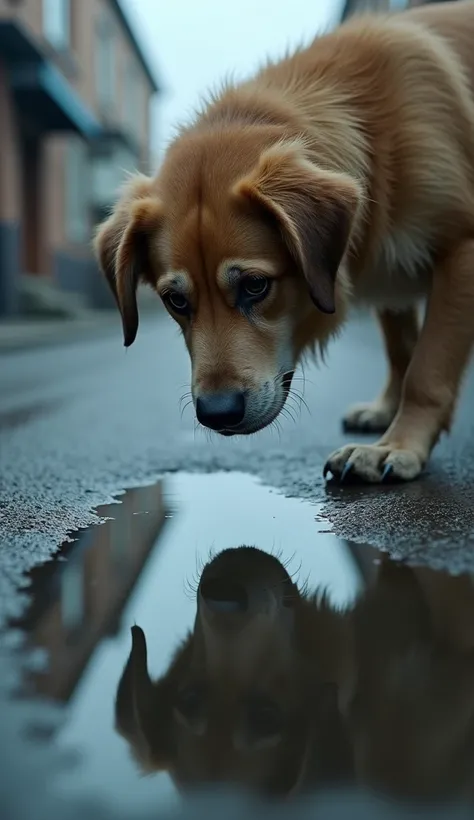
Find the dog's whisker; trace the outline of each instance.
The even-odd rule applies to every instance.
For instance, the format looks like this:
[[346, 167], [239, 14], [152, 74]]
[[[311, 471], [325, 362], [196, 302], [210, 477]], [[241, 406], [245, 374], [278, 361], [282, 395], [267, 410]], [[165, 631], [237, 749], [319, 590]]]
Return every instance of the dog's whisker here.
[[274, 430], [277, 432], [278, 438], [279, 443], [281, 443], [281, 426], [278, 419], [274, 419], [270, 425], [270, 429]]
[[294, 395], [303, 397], [304, 395], [304, 389], [305, 388], [301, 389], [297, 386], [292, 386], [289, 392], [293, 394]]
[[282, 417], [286, 419], [292, 423], [294, 425], [298, 424], [297, 423], [297, 419], [293, 413], [287, 408], [284, 409], [286, 410], [282, 410], [281, 413]]
[[299, 403], [300, 411], [303, 405], [311, 417], [311, 411], [303, 395], [300, 395], [294, 391], [291, 391], [291, 395], [293, 399], [297, 400], [297, 402]]
[[184, 414], [188, 407], [192, 405], [193, 403], [192, 399], [191, 399], [182, 407], [180, 413], [181, 419], [183, 419]]
[[186, 598], [192, 602], [196, 601], [195, 600], [198, 586], [194, 587], [189, 580], [185, 580], [183, 587], [183, 591]]
[[292, 384], [288, 392], [293, 394], [299, 396], [303, 397], [304, 395], [306, 384], [304, 381], [302, 388], [301, 386]]
[[284, 567], [288, 573], [291, 579], [294, 580], [298, 576], [301, 571], [302, 565], [301, 558], [298, 565], [295, 570], [290, 571], [290, 566], [296, 557], [296, 551], [292, 555], [285, 559], [282, 559], [282, 563]]
[[285, 402], [282, 407], [281, 406], [280, 413], [281, 415], [288, 414], [296, 409], [294, 405], [295, 404], [288, 404], [288, 401], [285, 401]]
[[299, 417], [301, 414], [301, 409], [302, 403], [300, 398], [296, 395], [290, 392], [287, 397], [286, 402], [284, 406], [287, 409], [289, 409]]
[[292, 395], [296, 396], [301, 396], [303, 399], [306, 391], [306, 384], [305, 382], [301, 388], [300, 385], [295, 384], [291, 386], [289, 392], [294, 394]]
[[312, 386], [315, 386], [315, 382], [307, 378], [303, 371], [302, 376], [294, 376], [292, 380], [292, 384], [296, 382], [301, 382], [304, 384], [308, 384]]
[[296, 416], [299, 420], [301, 418], [303, 405], [302, 402], [297, 400], [298, 399], [293, 398], [293, 400], [291, 406], [292, 409], [296, 415]]
[[297, 423], [297, 420], [291, 409], [286, 406], [285, 406], [281, 409], [280, 413], [282, 416], [290, 420], [295, 424]]
[[300, 409], [302, 396], [297, 395], [299, 394], [293, 391], [289, 391], [287, 398], [287, 403], [291, 402], [293, 407], [298, 410]]

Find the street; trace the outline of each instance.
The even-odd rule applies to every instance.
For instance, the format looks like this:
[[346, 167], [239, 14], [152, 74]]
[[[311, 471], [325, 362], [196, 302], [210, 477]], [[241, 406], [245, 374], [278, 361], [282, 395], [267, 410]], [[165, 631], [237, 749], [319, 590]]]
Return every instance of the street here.
[[[129, 626], [136, 622], [147, 630], [152, 667], [162, 673], [174, 648], [193, 621], [195, 584], [209, 553], [247, 542], [282, 557], [303, 582], [327, 587], [335, 604], [348, 606], [362, 586], [357, 545], [385, 548], [393, 557], [454, 572], [474, 570], [474, 372], [469, 373], [452, 435], [441, 442], [423, 479], [407, 486], [358, 487], [326, 485], [321, 474], [327, 454], [346, 440], [339, 421], [348, 404], [374, 397], [384, 378], [384, 361], [375, 325], [365, 317], [357, 317], [330, 350], [327, 365], [309, 365], [295, 377], [295, 391], [304, 390], [305, 406], [296, 395], [287, 403], [292, 417], [282, 417], [277, 428], [243, 440], [218, 438], [196, 428], [193, 409], [188, 405], [189, 361], [182, 340], [168, 317], [160, 313], [143, 321], [136, 344], [124, 351], [119, 321], [107, 333], [1, 355], [0, 424], [1, 489], [0, 614], [2, 649], [12, 647], [12, 621], [30, 635], [30, 645], [43, 647], [49, 658], [49, 672], [42, 671], [36, 691], [66, 705], [68, 718], [54, 745], [57, 754], [79, 747], [85, 755], [80, 769], [53, 780], [60, 793], [78, 797], [89, 791], [113, 806], [147, 810], [174, 797], [167, 778], [139, 780], [123, 742], [113, 731], [113, 696], [129, 647]], [[61, 563], [48, 561], [61, 546]], [[97, 506], [108, 521], [98, 527]], [[11, 671], [16, 664], [8, 654], [3, 658]], [[25, 595], [26, 572], [32, 587]], [[28, 719], [20, 710], [18, 725]], [[120, 504], [111, 504], [124, 489]], [[0, 708], [7, 708], [0, 692]]]
[[[375, 326], [367, 320], [355, 320], [329, 351], [328, 365], [305, 367], [305, 382], [294, 380], [297, 391], [303, 386], [306, 406], [288, 402], [296, 421], [282, 417], [278, 427], [247, 439], [223, 440], [196, 429], [192, 406], [180, 411], [180, 397], [189, 390], [189, 364], [184, 345], [172, 322], [162, 315], [143, 323], [136, 344], [127, 351], [123, 350], [118, 319], [116, 329], [104, 338], [2, 355], [1, 361], [0, 422], [2, 536], [0, 618], [18, 611], [17, 591], [24, 571], [49, 557], [70, 532], [88, 525], [93, 519], [93, 508], [110, 500], [111, 495], [124, 488], [152, 482], [163, 471], [228, 470], [252, 473], [284, 493], [324, 503], [324, 516], [337, 534], [354, 541], [388, 549], [394, 555], [453, 569], [474, 569], [474, 373], [466, 381], [453, 432], [439, 444], [423, 480], [400, 487], [334, 487], [323, 482], [322, 469], [327, 454], [347, 439], [339, 428], [341, 415], [349, 403], [374, 397], [384, 378], [384, 361]], [[235, 499], [245, 517], [246, 499]]]
[[[0, 646], [0, 816], [9, 820], [241, 819], [394, 820], [471, 817], [474, 798], [474, 356], [465, 375], [451, 431], [437, 444], [420, 479], [400, 485], [391, 479], [418, 473], [433, 437], [429, 409], [446, 407], [471, 341], [469, 312], [473, 209], [473, 4], [430, 0], [334, 0], [201, 5], [131, 0], [12, 2], [0, 4]], [[379, 437], [343, 432], [348, 408], [376, 400], [386, 383], [388, 349], [393, 375], [384, 394], [397, 397], [418, 329], [411, 305], [428, 298], [427, 323], [410, 368], [404, 405], [390, 432], [391, 454], [351, 448]], [[335, 331], [346, 304], [355, 306], [351, 321], [318, 360], [304, 361], [293, 374], [295, 352]], [[192, 400], [190, 360], [181, 332], [166, 310], [178, 320], [193, 352], [197, 412]], [[280, 416], [257, 435], [237, 436], [269, 421], [284, 400]], [[377, 408], [384, 421], [396, 403], [389, 399]], [[366, 306], [378, 307], [385, 340]], [[382, 484], [356, 484], [356, 474]]]
[[[296, 390], [303, 388], [307, 408], [294, 400], [287, 403], [296, 421], [281, 417], [278, 427], [246, 439], [222, 439], [195, 428], [194, 410], [179, 398], [189, 391], [189, 364], [184, 345], [172, 322], [161, 314], [143, 323], [136, 343], [126, 352], [122, 346], [119, 324], [105, 337], [9, 354], [1, 357], [0, 421], [2, 534], [0, 616], [17, 611], [16, 589], [25, 570], [50, 556], [69, 533], [93, 521], [92, 508], [108, 501], [113, 493], [133, 485], [150, 483], [163, 471], [232, 470], [256, 474], [269, 485], [291, 495], [323, 502], [325, 516], [338, 535], [389, 550], [394, 555], [453, 569], [474, 569], [474, 372], [466, 380], [453, 431], [437, 447], [425, 476], [411, 485], [388, 487], [335, 487], [324, 483], [321, 470], [328, 453], [348, 439], [341, 431], [340, 418], [349, 403], [374, 397], [385, 376], [383, 355], [375, 326], [368, 320], [356, 319], [330, 349], [327, 366], [306, 365], [304, 385], [298, 373], [294, 383]], [[246, 500], [236, 500], [244, 517]]]

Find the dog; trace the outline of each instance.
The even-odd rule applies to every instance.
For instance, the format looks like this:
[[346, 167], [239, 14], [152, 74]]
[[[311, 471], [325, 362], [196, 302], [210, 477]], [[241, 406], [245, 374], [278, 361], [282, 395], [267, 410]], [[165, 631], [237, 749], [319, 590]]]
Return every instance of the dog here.
[[321, 594], [298, 588], [278, 558], [250, 546], [222, 551], [203, 569], [197, 591], [197, 611], [193, 630], [182, 643], [162, 677], [153, 681], [148, 674], [146, 637], [138, 625], [132, 628], [132, 650], [117, 688], [115, 711], [117, 731], [126, 739], [142, 773], [168, 771], [179, 790], [185, 793], [204, 786], [233, 786], [275, 799], [292, 799], [317, 790], [353, 784], [400, 799], [427, 800], [473, 797], [474, 767], [474, 584], [469, 576], [449, 576], [426, 568], [394, 563], [384, 557], [364, 573], [364, 585], [357, 599], [341, 612]]
[[474, 765], [473, 721], [474, 633], [471, 626], [474, 609], [474, 587], [470, 576], [451, 577], [422, 567], [414, 568], [384, 559], [367, 575], [362, 593], [348, 609], [340, 611], [330, 605], [324, 595], [299, 589], [278, 558], [251, 547], [223, 550], [204, 568], [197, 591], [197, 611], [194, 628], [178, 649], [165, 674], [155, 682], [148, 677], [146, 637], [138, 626], [132, 628], [132, 650], [116, 691], [116, 729], [126, 738], [143, 772], [168, 770], [178, 787], [185, 791], [206, 784], [233, 784], [274, 797], [287, 798], [316, 787], [353, 782], [402, 798], [427, 799], [471, 794]]
[[178, 649], [166, 673], [158, 681], [151, 681], [147, 668], [147, 650], [144, 632], [137, 626], [132, 628], [132, 650], [117, 690], [115, 710], [117, 731], [127, 740], [143, 774], [167, 770], [180, 791], [186, 792], [207, 784], [233, 785], [268, 797], [287, 798], [319, 784], [334, 784], [351, 781], [352, 754], [342, 719], [341, 704], [351, 662], [351, 634], [345, 613], [333, 611], [323, 596], [303, 596], [278, 559], [253, 547], [243, 547], [222, 551], [203, 570], [197, 592], [197, 613], [193, 630]]
[[[474, 6], [469, 0], [419, 8], [392, 15], [356, 17], [279, 62], [269, 63], [250, 80], [222, 88], [205, 103], [199, 116], [171, 142], [157, 177], [136, 176], [128, 183], [111, 215], [99, 228], [94, 242], [97, 256], [121, 310], [126, 347], [134, 341], [138, 326], [136, 287], [142, 281], [154, 287], [182, 331], [192, 362], [192, 393], [198, 422], [223, 435], [252, 434], [272, 423], [285, 405], [295, 368], [304, 354], [322, 347], [340, 330], [352, 305], [370, 305], [377, 313], [388, 361], [388, 382], [376, 401], [350, 409], [344, 420], [347, 430], [383, 433], [375, 444], [347, 444], [328, 457], [324, 474], [375, 483], [387, 480], [411, 481], [421, 474], [440, 435], [450, 429], [462, 378], [472, 350], [474, 331]], [[428, 298], [422, 329], [418, 328], [417, 305]]]

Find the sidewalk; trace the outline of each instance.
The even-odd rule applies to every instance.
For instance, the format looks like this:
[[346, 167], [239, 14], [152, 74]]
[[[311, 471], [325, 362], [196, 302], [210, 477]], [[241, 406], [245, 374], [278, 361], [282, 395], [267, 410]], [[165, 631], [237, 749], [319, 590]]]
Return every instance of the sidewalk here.
[[89, 311], [86, 316], [79, 318], [48, 318], [36, 319], [22, 318], [0, 321], [0, 355], [16, 351], [35, 348], [53, 344], [60, 344], [77, 341], [106, 333], [115, 333], [120, 334], [120, 319], [116, 312], [109, 311]]
[[[67, 318], [61, 319], [53, 318], [34, 319], [22, 318], [0, 321], [0, 356], [18, 351], [53, 345], [62, 345], [75, 342], [92, 340], [105, 335], [115, 335], [120, 343], [122, 342], [122, 331], [120, 317], [116, 310], [90, 310], [79, 318]], [[160, 316], [160, 311], [148, 309], [141, 311], [141, 322], [145, 323]]]
[[[118, 339], [122, 340], [122, 330], [119, 312], [113, 303], [110, 309], [87, 307], [81, 295], [60, 290], [55, 283], [49, 280], [42, 281], [36, 277], [24, 275], [21, 279], [22, 308], [20, 314], [7, 318], [0, 318], [0, 355], [22, 350], [52, 345], [72, 343], [97, 338], [104, 335], [116, 335]], [[139, 287], [137, 294], [137, 299], [140, 316], [143, 322], [164, 313], [161, 302], [155, 293], [149, 288]]]

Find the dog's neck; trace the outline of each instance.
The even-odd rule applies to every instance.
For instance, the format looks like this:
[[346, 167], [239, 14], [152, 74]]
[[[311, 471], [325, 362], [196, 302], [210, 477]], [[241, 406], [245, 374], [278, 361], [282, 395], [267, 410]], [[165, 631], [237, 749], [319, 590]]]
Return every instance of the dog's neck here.
[[325, 596], [316, 594], [307, 598], [302, 598], [298, 605], [298, 648], [300, 653], [314, 669], [317, 678], [323, 683], [331, 682], [337, 685], [341, 708], [345, 708], [348, 697], [352, 694], [355, 671], [355, 663], [352, 614], [350, 610], [344, 611], [338, 610], [332, 606]]

